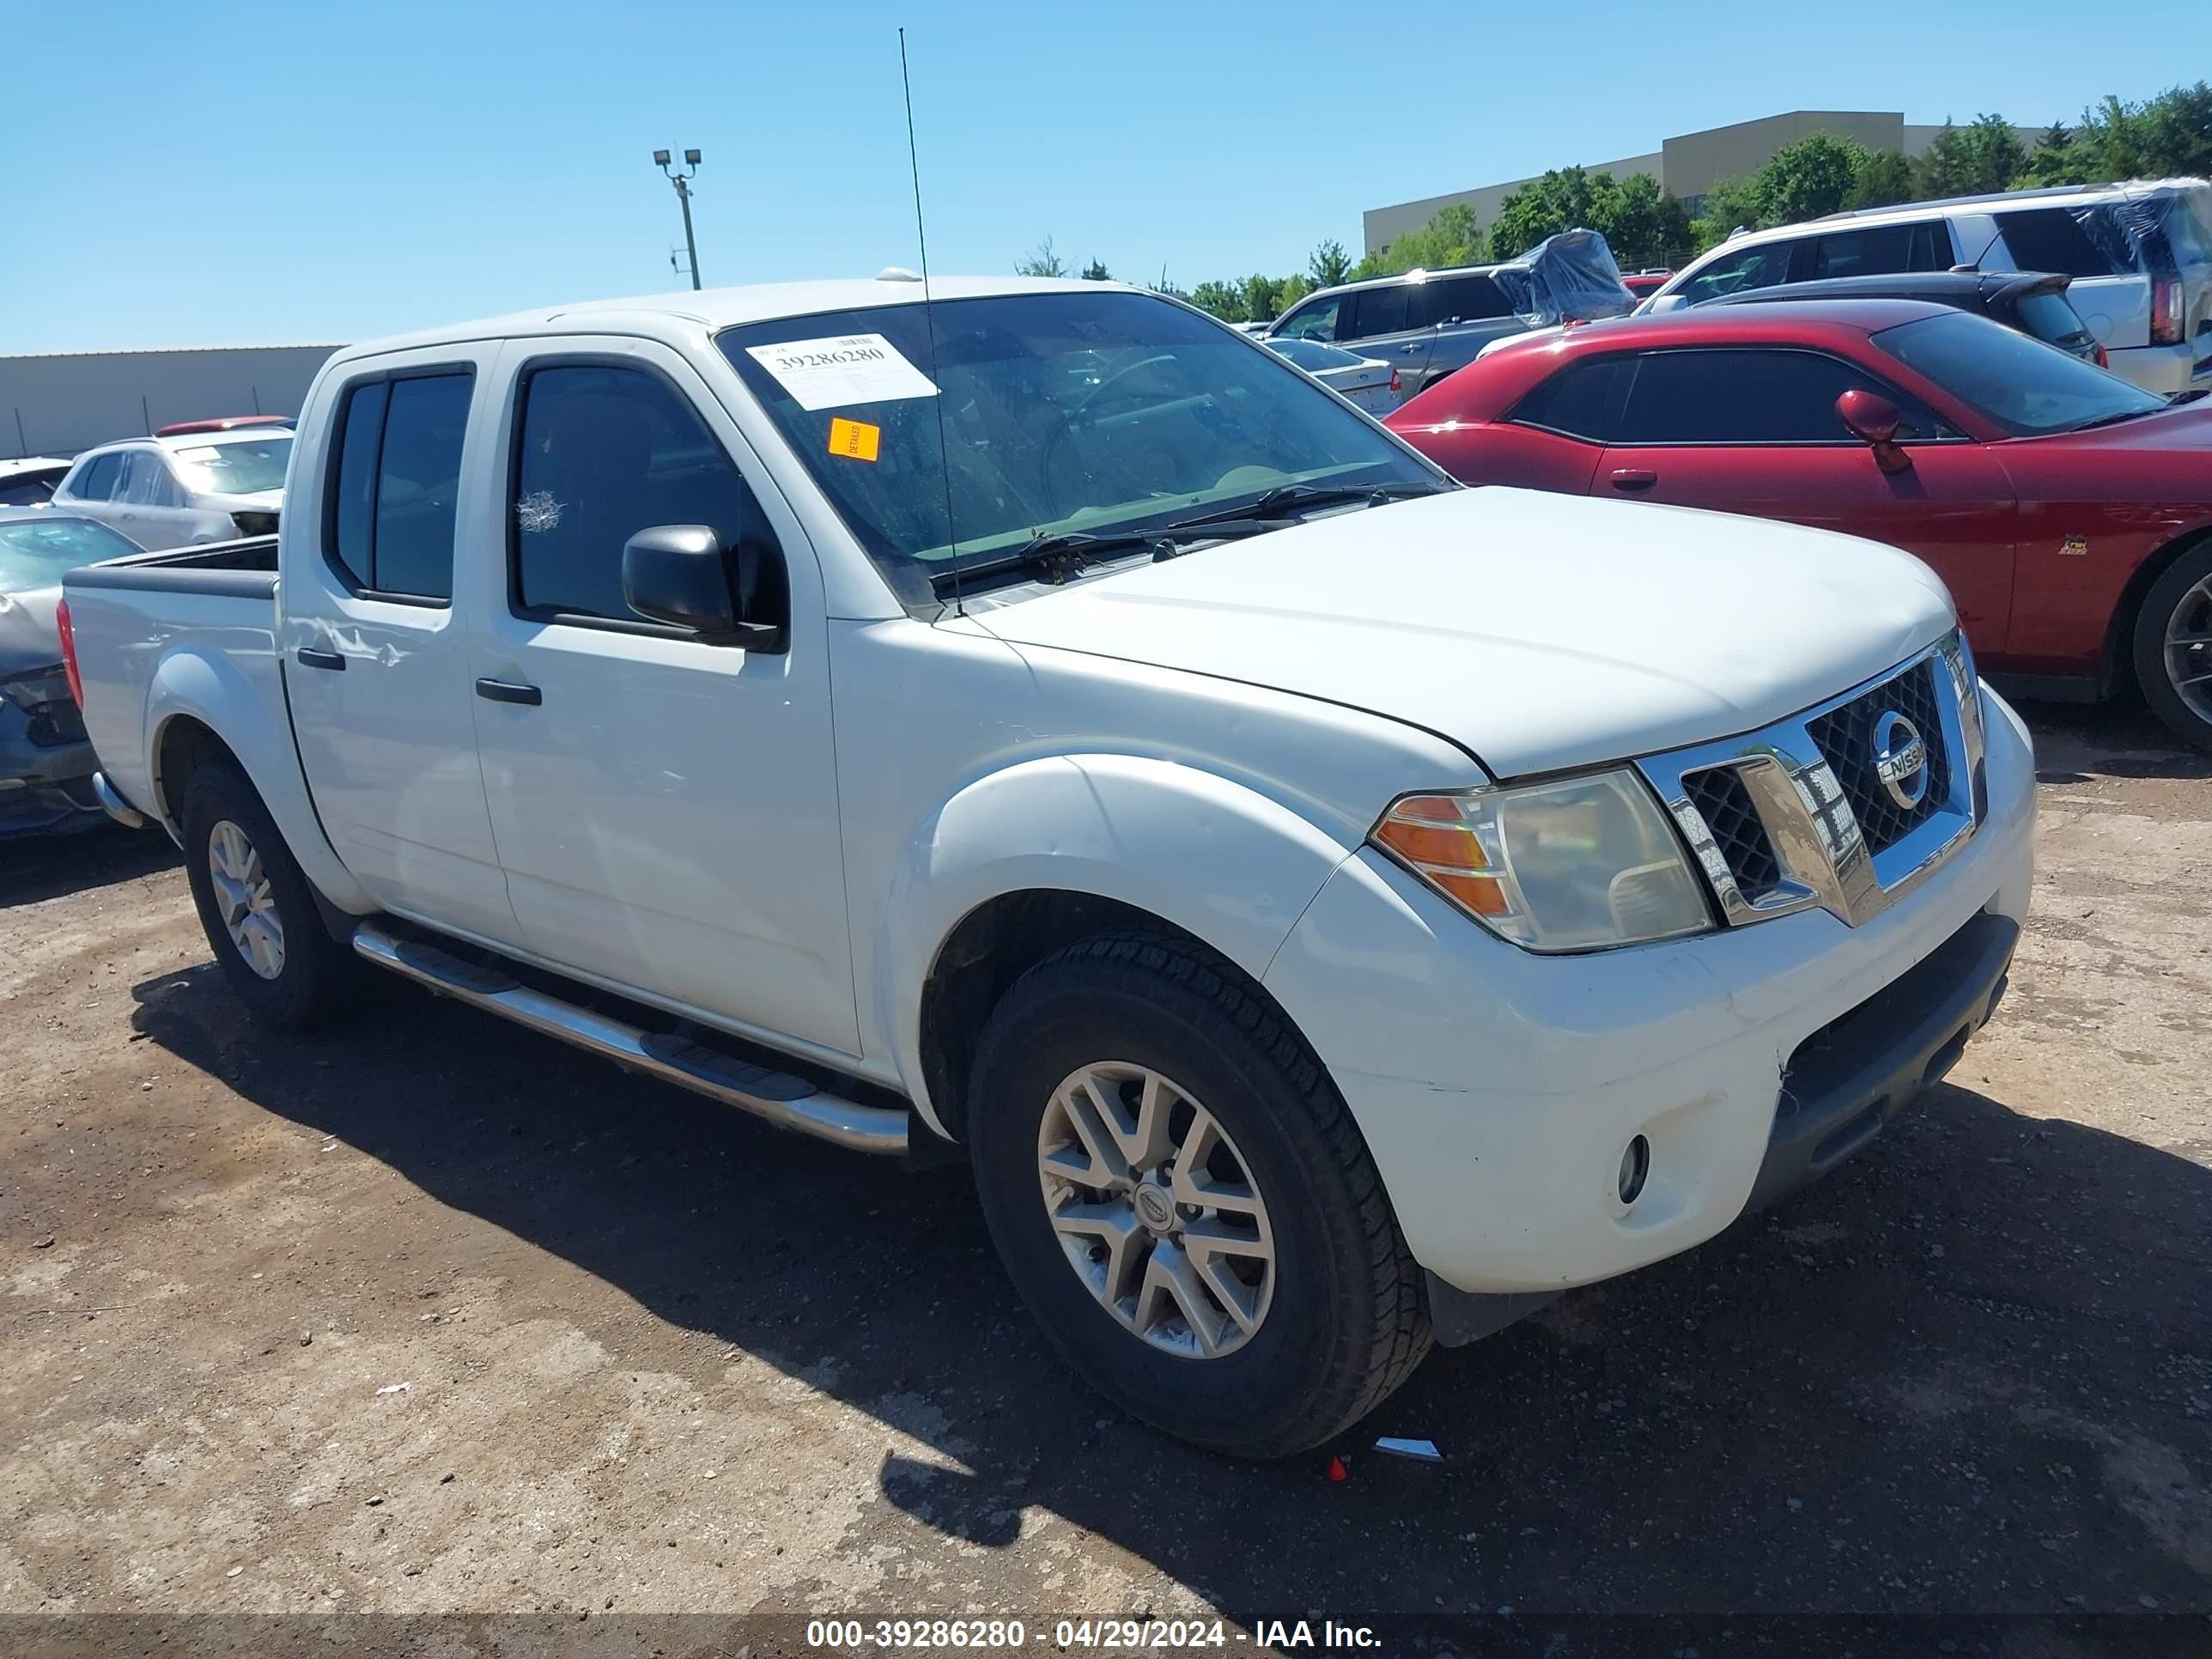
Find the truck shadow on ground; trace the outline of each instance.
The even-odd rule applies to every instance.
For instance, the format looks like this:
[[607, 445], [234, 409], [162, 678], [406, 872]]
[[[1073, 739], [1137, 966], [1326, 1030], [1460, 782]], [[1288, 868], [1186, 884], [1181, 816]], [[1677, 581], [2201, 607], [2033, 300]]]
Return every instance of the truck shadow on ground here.
[[[296, 1040], [252, 1029], [211, 964], [138, 985], [137, 1028], [263, 1107], [379, 1158], [432, 1198], [595, 1275], [660, 1318], [738, 1347], [877, 1417], [919, 1395], [932, 1409], [894, 1413], [961, 1473], [891, 1456], [882, 1468], [880, 1547], [925, 1559], [952, 1539], [1008, 1547], [1053, 1514], [1108, 1540], [1244, 1621], [1337, 1610], [1997, 1610], [2212, 1609], [2212, 1172], [2187, 1158], [2071, 1122], [2024, 1118], [1968, 1087], [1943, 1085], [1829, 1180], [1686, 1255], [1562, 1302], [1483, 1345], [1434, 1356], [1404, 1391], [1342, 1443], [1351, 1478], [1325, 1480], [1326, 1451], [1275, 1467], [1242, 1467], [1181, 1446], [1121, 1416], [1072, 1381], [1033, 1329], [996, 1264], [962, 1167], [913, 1171], [796, 1139], [395, 982], [351, 1032]], [[1378, 1433], [1433, 1438], [1443, 1465], [1394, 1462], [1369, 1449]]]
[[84, 890], [128, 880], [177, 865], [179, 857], [176, 848], [159, 829], [132, 831], [103, 821], [85, 830], [0, 841], [0, 908], [42, 902]]

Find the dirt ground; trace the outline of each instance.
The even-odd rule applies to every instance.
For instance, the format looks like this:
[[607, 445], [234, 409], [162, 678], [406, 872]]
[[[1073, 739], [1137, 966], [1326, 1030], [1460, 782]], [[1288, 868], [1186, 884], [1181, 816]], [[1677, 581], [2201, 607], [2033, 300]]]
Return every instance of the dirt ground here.
[[[909, 1171], [795, 1139], [394, 982], [348, 1031], [295, 1040], [250, 1025], [213, 967], [167, 843], [118, 832], [0, 851], [0, 1614], [535, 1611], [604, 1620], [658, 1613], [1223, 1615], [1234, 1626], [1344, 1612], [1480, 1613], [1496, 1632], [1608, 1613], [1960, 1614], [2011, 1652], [2124, 1651], [2212, 1634], [2212, 763], [2177, 752], [2140, 714], [2035, 710], [2042, 780], [2037, 904], [2006, 1005], [1946, 1085], [1835, 1176], [1680, 1259], [1570, 1297], [1486, 1344], [1438, 1355], [1346, 1447], [1350, 1479], [1326, 1480], [1323, 1458], [1250, 1468], [1186, 1449], [1109, 1412], [1046, 1353], [996, 1267], [962, 1170]], [[1444, 1463], [1396, 1462], [1367, 1449], [1377, 1433], [1433, 1437]], [[80, 1626], [12, 1620], [0, 1637], [15, 1652]]]

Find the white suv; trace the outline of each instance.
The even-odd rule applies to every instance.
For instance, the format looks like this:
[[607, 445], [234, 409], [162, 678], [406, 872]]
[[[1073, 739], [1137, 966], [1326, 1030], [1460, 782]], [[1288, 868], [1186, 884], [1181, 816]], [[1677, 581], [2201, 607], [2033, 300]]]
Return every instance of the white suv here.
[[215, 543], [276, 531], [294, 438], [289, 429], [263, 429], [138, 439], [100, 446], [82, 453], [52, 495], [54, 504], [106, 524], [149, 550]]
[[1954, 268], [2063, 273], [2074, 278], [2068, 295], [2109, 356], [2110, 369], [2149, 391], [2166, 395], [2212, 386], [2212, 186], [2201, 179], [2024, 191], [1863, 210], [1736, 236], [1688, 266], [1646, 301], [1644, 310], [1663, 310], [1754, 288], [1851, 276]]

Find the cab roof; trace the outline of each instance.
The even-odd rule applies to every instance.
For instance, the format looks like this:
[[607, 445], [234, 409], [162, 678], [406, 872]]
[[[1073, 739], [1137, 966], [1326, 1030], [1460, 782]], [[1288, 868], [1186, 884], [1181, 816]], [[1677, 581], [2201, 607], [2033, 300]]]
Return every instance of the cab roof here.
[[[590, 301], [520, 311], [355, 344], [333, 355], [335, 362], [428, 346], [540, 335], [596, 331], [676, 340], [715, 332], [728, 326], [855, 309], [923, 303], [925, 285], [911, 273], [888, 271], [877, 277], [738, 286]], [[1127, 284], [1081, 279], [1005, 276], [954, 276], [930, 279], [928, 298], [939, 301], [1028, 294], [1143, 292]]]

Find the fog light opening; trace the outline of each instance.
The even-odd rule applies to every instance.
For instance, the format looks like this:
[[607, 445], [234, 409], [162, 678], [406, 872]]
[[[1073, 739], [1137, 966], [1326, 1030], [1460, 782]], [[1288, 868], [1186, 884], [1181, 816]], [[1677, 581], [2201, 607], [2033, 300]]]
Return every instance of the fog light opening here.
[[1631, 1139], [1622, 1155], [1618, 1175], [1618, 1196], [1624, 1206], [1632, 1205], [1644, 1188], [1650, 1168], [1650, 1146], [1646, 1137], [1639, 1133]]

